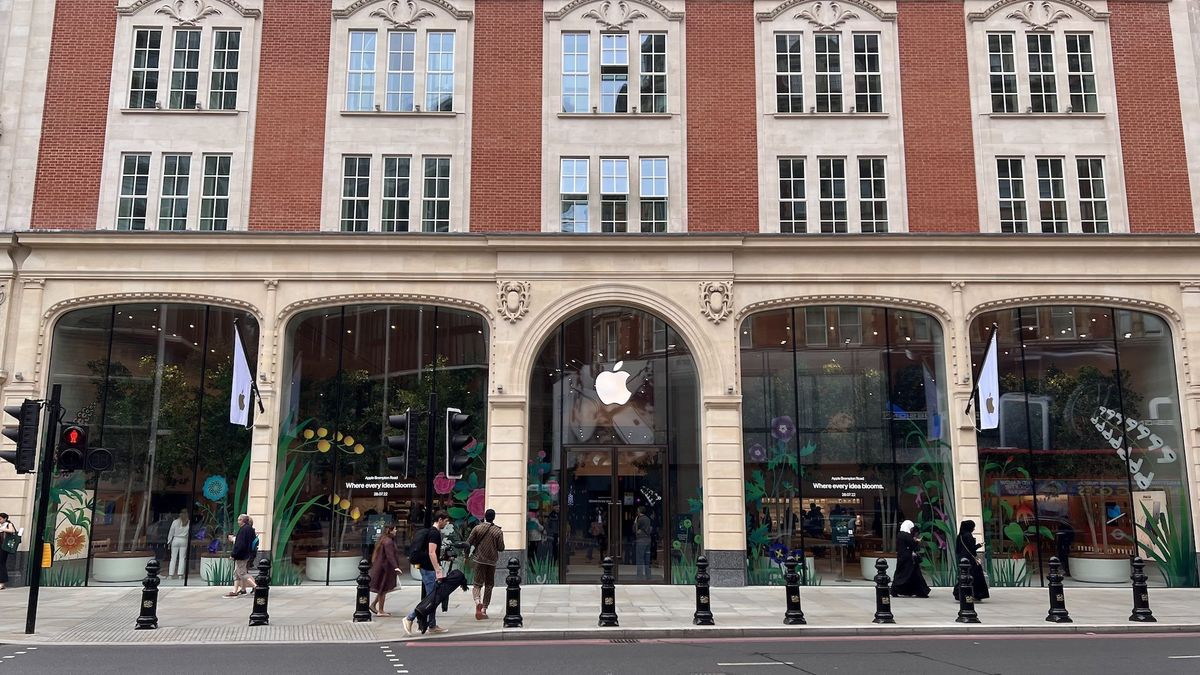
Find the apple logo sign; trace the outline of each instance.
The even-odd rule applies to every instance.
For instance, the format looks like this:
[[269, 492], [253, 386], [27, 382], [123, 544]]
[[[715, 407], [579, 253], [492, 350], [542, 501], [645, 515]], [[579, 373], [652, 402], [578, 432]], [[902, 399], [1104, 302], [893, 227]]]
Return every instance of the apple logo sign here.
[[600, 401], [606, 405], [624, 405], [633, 394], [627, 387], [627, 383], [630, 373], [620, 370], [624, 361], [619, 361], [613, 367], [612, 371], [604, 371], [597, 376], [595, 381], [597, 394]]

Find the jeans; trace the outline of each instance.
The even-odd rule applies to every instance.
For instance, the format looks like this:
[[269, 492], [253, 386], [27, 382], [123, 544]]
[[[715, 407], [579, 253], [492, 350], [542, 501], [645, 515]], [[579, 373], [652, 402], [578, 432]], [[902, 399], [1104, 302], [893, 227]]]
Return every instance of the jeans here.
[[[435, 570], [421, 568], [422, 585], [425, 593], [427, 595], [435, 592], [437, 581], [437, 576]], [[437, 605], [435, 604], [433, 609], [430, 613], [428, 619], [428, 628], [432, 628], [436, 627], [436, 615]], [[410, 620], [416, 620], [415, 609], [406, 616]]]
[[650, 541], [635, 541], [635, 562], [637, 566], [637, 574], [638, 578], [651, 579], [650, 560]]

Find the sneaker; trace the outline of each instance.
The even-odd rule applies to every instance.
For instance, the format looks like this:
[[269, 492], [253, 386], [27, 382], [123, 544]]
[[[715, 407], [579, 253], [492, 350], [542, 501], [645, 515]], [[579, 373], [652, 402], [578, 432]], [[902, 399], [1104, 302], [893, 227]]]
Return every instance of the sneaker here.
[[413, 636], [413, 628], [414, 620], [406, 616], [402, 622], [403, 629], [406, 635]]
[[436, 634], [444, 633], [448, 632], [448, 629], [440, 626], [432, 626], [426, 632]]

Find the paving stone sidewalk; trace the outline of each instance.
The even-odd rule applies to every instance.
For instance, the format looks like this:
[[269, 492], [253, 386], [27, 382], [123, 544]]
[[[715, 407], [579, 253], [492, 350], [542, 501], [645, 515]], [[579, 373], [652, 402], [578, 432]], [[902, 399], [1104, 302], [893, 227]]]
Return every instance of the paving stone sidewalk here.
[[[783, 588], [713, 588], [710, 596], [716, 627], [692, 626], [695, 590], [687, 586], [630, 586], [617, 588], [619, 628], [597, 628], [600, 595], [598, 586], [528, 586], [522, 590], [523, 629], [503, 629], [503, 589], [497, 587], [489, 621], [475, 621], [469, 592], [454, 595], [448, 614], [439, 614], [439, 623], [450, 630], [440, 638], [495, 640], [543, 638], [691, 638], [702, 636], [754, 636], [896, 634], [1173, 631], [1200, 632], [1200, 589], [1151, 589], [1150, 601], [1157, 623], [1143, 624], [1127, 621], [1133, 605], [1130, 588], [1067, 588], [1066, 601], [1074, 624], [1046, 623], [1048, 592], [1043, 588], [992, 588], [992, 598], [976, 606], [981, 624], [956, 624], [957, 605], [949, 589], [938, 588], [929, 599], [894, 598], [895, 625], [873, 624], [874, 594], [871, 587], [844, 588], [818, 587], [801, 589], [806, 626], [783, 626], [785, 605]], [[270, 626], [248, 627], [252, 603], [248, 596], [226, 599], [219, 588], [163, 588], [159, 593], [159, 630], [135, 631], [141, 588], [42, 588], [36, 635], [24, 634], [28, 590], [17, 587], [0, 592], [0, 643], [113, 644], [197, 644], [324, 642], [370, 642], [403, 640], [402, 616], [419, 598], [417, 584], [407, 584], [388, 598], [387, 607], [395, 616], [366, 623], [353, 623], [354, 587], [281, 587], [270, 590]]]

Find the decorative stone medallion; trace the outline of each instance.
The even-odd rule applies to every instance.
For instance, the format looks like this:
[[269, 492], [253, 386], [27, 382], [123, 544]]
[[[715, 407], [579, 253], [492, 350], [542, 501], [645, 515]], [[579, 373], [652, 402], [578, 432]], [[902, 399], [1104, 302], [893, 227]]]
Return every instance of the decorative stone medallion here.
[[511, 324], [519, 320], [528, 312], [530, 300], [531, 283], [522, 281], [500, 281], [496, 283], [498, 288], [497, 307], [499, 315]]
[[733, 283], [729, 281], [716, 281], [712, 282], [703, 282], [699, 283], [701, 312], [705, 317], [717, 325], [732, 313], [733, 305], [732, 299]]

